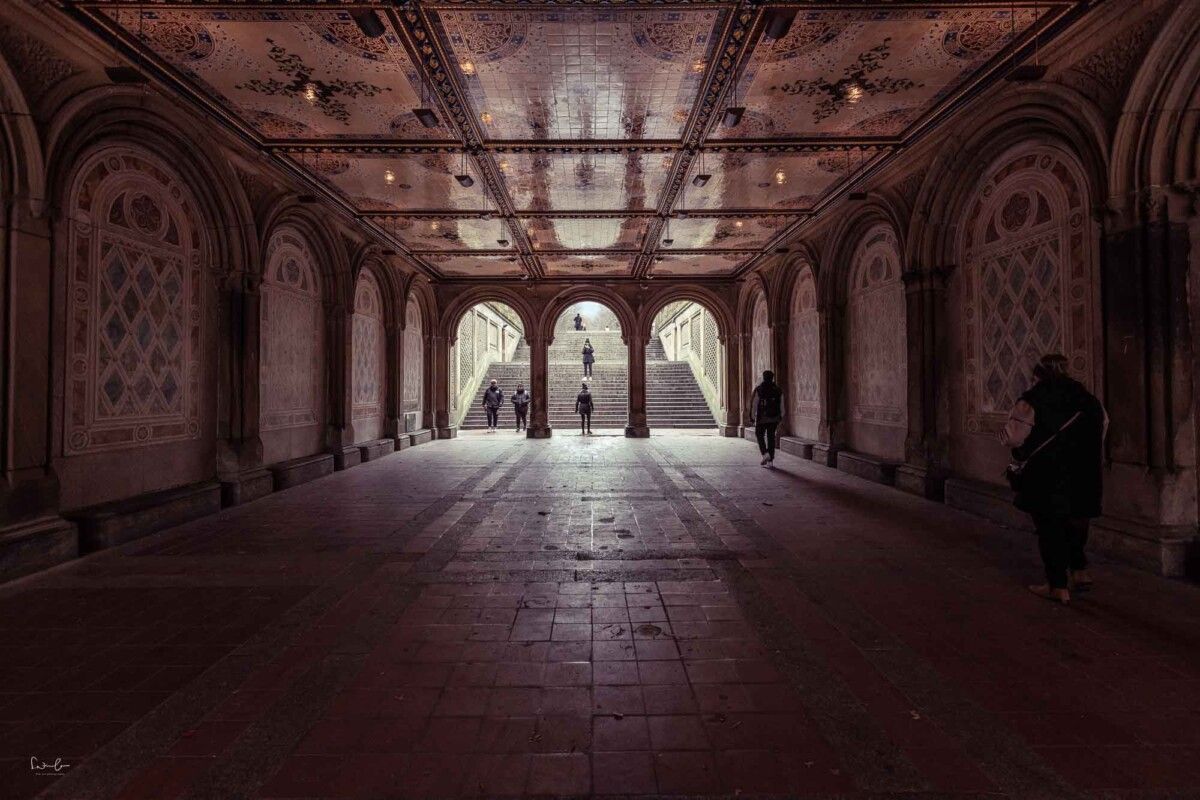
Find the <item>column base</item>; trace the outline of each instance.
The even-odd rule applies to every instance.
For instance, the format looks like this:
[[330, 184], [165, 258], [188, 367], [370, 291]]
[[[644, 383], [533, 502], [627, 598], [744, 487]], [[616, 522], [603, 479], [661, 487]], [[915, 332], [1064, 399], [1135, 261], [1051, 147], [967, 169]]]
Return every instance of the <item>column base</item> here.
[[649, 438], [650, 432], [648, 426], [634, 426], [633, 425], [625, 427], [625, 438]]
[[440, 427], [436, 428], [436, 439], [450, 439], [457, 438], [459, 427], [451, 425], [453, 426]]
[[0, 583], [51, 567], [78, 557], [79, 553], [79, 540], [75, 525], [56, 515], [49, 515], [12, 524], [0, 529]]
[[719, 425], [718, 427], [719, 435], [723, 437], [732, 438], [736, 438], [740, 437], [739, 426], [733, 425]]
[[335, 470], [341, 471], [360, 464], [362, 460], [361, 456], [361, 452], [358, 446], [352, 444], [338, 447], [333, 450]]
[[273, 474], [264, 467], [245, 470], [227, 478], [221, 478], [221, 495], [223, 507], [228, 507], [256, 500], [274, 491], [274, 481]]
[[903, 464], [896, 468], [894, 480], [894, 485], [903, 491], [933, 500], [943, 500], [945, 478], [937, 473], [931, 471], [926, 467]]
[[527, 438], [534, 439], [544, 439], [551, 438], [552, 434], [552, 428], [548, 425], [540, 427], [534, 426], [528, 427], [526, 431]]

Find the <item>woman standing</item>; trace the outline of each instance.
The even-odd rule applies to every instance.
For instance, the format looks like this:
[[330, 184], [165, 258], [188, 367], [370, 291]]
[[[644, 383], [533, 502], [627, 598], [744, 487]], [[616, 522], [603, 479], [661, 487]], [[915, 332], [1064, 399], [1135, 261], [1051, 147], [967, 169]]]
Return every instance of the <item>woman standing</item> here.
[[594, 349], [590, 342], [590, 338], [586, 338], [585, 343], [582, 350], [584, 374], [585, 377], [592, 377], [592, 366], [595, 360], [594, 353]]
[[1046, 583], [1028, 587], [1039, 596], [1065, 604], [1070, 602], [1070, 589], [1084, 590], [1092, 585], [1085, 554], [1089, 520], [1101, 514], [1103, 443], [1108, 420], [1101, 402], [1082, 385], [1067, 374], [1067, 359], [1060, 354], [1043, 355], [1034, 369], [1034, 385], [1021, 396], [1011, 412], [1001, 436], [1002, 442], [1012, 448], [1014, 462], [1009, 469], [1009, 479], [1016, 493], [1014, 505], [1032, 515], [1046, 578]]

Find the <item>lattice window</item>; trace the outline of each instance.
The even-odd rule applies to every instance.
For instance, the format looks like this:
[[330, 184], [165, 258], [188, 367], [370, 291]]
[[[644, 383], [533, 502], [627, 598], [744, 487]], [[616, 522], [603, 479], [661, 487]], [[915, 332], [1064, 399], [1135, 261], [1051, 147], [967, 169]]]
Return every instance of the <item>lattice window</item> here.
[[315, 424], [322, 419], [324, 384], [324, 320], [316, 262], [304, 237], [295, 229], [283, 228], [275, 233], [268, 244], [261, 305], [262, 335], [262, 352], [260, 375], [263, 431]]
[[473, 383], [476, 371], [476, 355], [475, 340], [476, 314], [472, 311], [465, 315], [459, 327], [457, 343], [459, 352], [459, 382], [460, 388]]
[[679, 338], [680, 354], [681, 358], [685, 356], [692, 349], [691, 334], [691, 326], [689, 321], [680, 327], [680, 334]]
[[806, 264], [798, 279], [794, 291], [791, 318], [791, 363], [790, 368], [792, 405], [797, 415], [802, 417], [817, 418], [820, 412], [819, 391], [820, 358], [819, 349], [819, 320], [816, 303], [816, 287], [811, 269]]
[[95, 156], [82, 167], [70, 193], [70, 236], [68, 281], [69, 317], [67, 341], [64, 454], [69, 454], [199, 437], [203, 286], [201, 223], [189, 192], [164, 163], [133, 148], [111, 148]]
[[868, 231], [856, 250], [852, 263], [849, 320], [850, 338], [849, 391], [851, 416], [853, 420], [894, 427], [905, 427], [906, 421], [907, 365], [904, 296], [897, 243], [894, 235], [887, 226], [879, 225]]
[[770, 333], [766, 300], [761, 292], [754, 302], [752, 314], [751, 349], [752, 382], [756, 385], [761, 379], [762, 372], [771, 369]]
[[1073, 374], [1088, 386], [1094, 383], [1093, 322], [1097, 300], [1087, 209], [1086, 183], [1076, 162], [1052, 147], [1033, 147], [1003, 157], [975, 191], [962, 232], [963, 285], [955, 287], [964, 294], [965, 422], [968, 432], [992, 434], [1000, 427], [1013, 404], [1029, 383], [1032, 366], [1042, 354], [1060, 352], [1067, 356]]
[[386, 367], [385, 360], [385, 332], [383, 320], [382, 294], [374, 274], [364, 270], [356, 288], [352, 343], [353, 359], [352, 384], [353, 408], [353, 418], [358, 419], [381, 416], [383, 412], [384, 384]]
[[714, 317], [706, 311], [702, 313], [703, 327], [703, 338], [702, 342], [703, 362], [703, 374], [714, 381], [719, 372], [719, 351], [720, 347], [718, 329]]
[[421, 401], [423, 385], [423, 319], [419, 303], [415, 298], [410, 298], [406, 306], [404, 338], [404, 374], [403, 378], [404, 390], [404, 409], [409, 412], [421, 410]]

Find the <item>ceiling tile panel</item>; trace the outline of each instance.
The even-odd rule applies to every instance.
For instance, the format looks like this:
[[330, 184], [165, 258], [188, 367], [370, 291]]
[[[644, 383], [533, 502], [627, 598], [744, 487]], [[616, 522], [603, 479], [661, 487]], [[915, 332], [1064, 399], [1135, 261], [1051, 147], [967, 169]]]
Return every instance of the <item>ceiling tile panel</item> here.
[[444, 125], [432, 130], [422, 126], [410, 112], [421, 104], [418, 73], [393, 29], [378, 38], [366, 38], [345, 11], [156, 9], [142, 11], [109, 9], [106, 14], [204, 90], [216, 103], [233, 111], [267, 139], [323, 138], [412, 139], [446, 139], [454, 137]]
[[672, 219], [667, 229], [663, 234], [664, 239], [670, 238], [673, 242], [669, 247], [664, 244], [663, 253], [670, 249], [738, 249], [763, 247], [796, 218], [786, 216], [760, 216], [735, 218], [693, 217]]
[[661, 261], [656, 260], [653, 269], [654, 275], [701, 276], [722, 276], [733, 272], [740, 265], [755, 255], [748, 253], [713, 253], [705, 254], [695, 253], [661, 256]]
[[476, 184], [471, 188], [463, 188], [454, 178], [464, 167], [460, 157], [450, 154], [399, 154], [377, 155], [349, 154], [295, 154], [291, 158], [345, 196], [360, 212], [383, 211], [437, 211], [442, 210], [487, 211], [478, 174], [470, 160], [464, 166]]
[[[436, 218], [425, 217], [415, 218], [376, 218], [379, 225], [393, 235], [407, 248], [416, 251], [497, 250], [513, 250], [511, 235], [505, 221], [499, 218], [492, 219]], [[510, 242], [503, 247], [497, 242], [502, 239]]]
[[535, 247], [540, 250], [576, 249], [581, 250], [627, 249], [639, 249], [649, 223], [646, 218], [605, 218], [597, 219], [575, 218], [534, 218], [525, 220], [528, 232]]
[[454, 277], [518, 277], [526, 274], [520, 261], [516, 256], [479, 256], [455, 254], [422, 255], [422, 259], [428, 262], [436, 269], [446, 275]]
[[800, 10], [787, 35], [781, 40], [760, 39], [737, 86], [736, 101], [747, 109], [741, 124], [735, 128], [718, 127], [713, 133], [719, 138], [769, 138], [862, 135], [896, 136], [953, 91], [1009, 42], [1036, 21], [1038, 11], [1032, 8], [1002, 8], [929, 8]]
[[585, 277], [592, 276], [628, 276], [632, 270], [633, 256], [591, 254], [579, 255], [564, 255], [540, 256], [548, 275], [555, 276]]
[[[675, 210], [722, 209], [804, 209], [810, 207], [839, 180], [861, 166], [867, 156], [837, 151], [797, 153], [713, 152], [706, 154], [702, 164], [698, 158], [694, 161], [683, 191], [676, 199]], [[697, 174], [707, 174], [712, 176], [703, 187], [696, 187], [692, 182]]]
[[496, 159], [518, 211], [567, 211], [642, 210], [654, 208], [674, 156], [660, 153], [611, 152], [574, 154], [552, 153], [519, 153], [497, 154]]
[[704, 72], [725, 11], [711, 8], [574, 8], [538, 9], [441, 10], [438, 14], [451, 58], [490, 139], [651, 139], [680, 137], [702, 84]]

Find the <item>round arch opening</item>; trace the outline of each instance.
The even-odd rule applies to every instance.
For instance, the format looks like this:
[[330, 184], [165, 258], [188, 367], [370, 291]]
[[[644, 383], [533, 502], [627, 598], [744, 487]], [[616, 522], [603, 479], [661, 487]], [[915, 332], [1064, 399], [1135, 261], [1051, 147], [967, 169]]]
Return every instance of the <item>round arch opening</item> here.
[[652, 434], [716, 434], [721, 411], [724, 385], [725, 355], [718, 318], [705, 304], [691, 299], [668, 301], [653, 318], [645, 351], [647, 424]]
[[[628, 350], [619, 316], [610, 306], [599, 300], [583, 299], [566, 306], [553, 321], [553, 340], [548, 350], [548, 376], [549, 422], [552, 429], [564, 433], [623, 434], [628, 420], [628, 398], [629, 376]], [[580, 413], [590, 405], [591, 413], [587, 418]]]
[[521, 315], [511, 306], [499, 300], [483, 300], [465, 309], [460, 316], [454, 329], [454, 341], [449, 350], [448, 376], [451, 420], [464, 435], [499, 433], [515, 436], [523, 426], [518, 411], [519, 390], [530, 391], [530, 352]]

